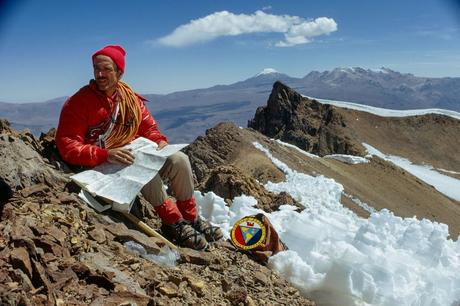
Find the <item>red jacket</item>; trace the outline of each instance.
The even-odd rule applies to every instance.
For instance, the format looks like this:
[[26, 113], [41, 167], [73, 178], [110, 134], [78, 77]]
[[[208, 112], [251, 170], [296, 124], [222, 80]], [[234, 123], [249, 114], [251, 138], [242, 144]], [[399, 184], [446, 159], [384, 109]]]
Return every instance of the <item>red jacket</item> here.
[[[113, 103], [111, 99], [97, 89], [95, 82], [91, 81], [89, 85], [83, 87], [66, 101], [62, 109], [56, 134], [56, 144], [61, 156], [63, 160], [71, 164], [76, 165], [93, 167], [107, 161], [108, 155], [108, 149], [98, 147], [96, 141], [99, 135], [104, 133], [105, 129], [104, 123], [108, 122], [111, 115], [112, 107]], [[142, 119], [137, 133], [132, 140], [141, 136], [149, 139], [157, 143], [163, 140], [167, 142], [167, 138], [160, 132], [154, 119], [144, 104], [145, 99], [140, 96], [138, 100], [142, 111]]]

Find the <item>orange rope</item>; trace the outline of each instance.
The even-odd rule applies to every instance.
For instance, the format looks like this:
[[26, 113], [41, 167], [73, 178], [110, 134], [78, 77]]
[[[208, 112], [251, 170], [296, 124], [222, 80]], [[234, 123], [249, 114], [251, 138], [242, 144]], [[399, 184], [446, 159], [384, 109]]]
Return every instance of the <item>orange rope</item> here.
[[105, 143], [107, 148], [109, 149], [123, 146], [129, 143], [136, 134], [140, 125], [142, 117], [141, 109], [138, 101], [138, 97], [134, 92], [129, 85], [119, 80], [117, 89], [118, 93], [119, 113], [117, 117], [117, 121]]

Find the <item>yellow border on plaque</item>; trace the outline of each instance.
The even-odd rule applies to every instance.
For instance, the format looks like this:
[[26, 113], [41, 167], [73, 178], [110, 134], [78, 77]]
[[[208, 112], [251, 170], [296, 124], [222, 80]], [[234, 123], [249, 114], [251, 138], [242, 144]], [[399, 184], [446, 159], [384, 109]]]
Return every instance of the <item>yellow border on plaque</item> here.
[[[236, 222], [233, 227], [231, 233], [231, 240], [234, 245], [238, 248], [245, 250], [250, 250], [255, 248], [262, 244], [264, 242], [266, 235], [266, 229], [262, 221], [259, 220], [253, 217], [244, 217]], [[260, 239], [255, 243], [249, 246], [240, 244], [237, 240], [236, 241], [235, 234], [236, 230], [241, 223], [246, 221], [250, 221], [258, 224], [259, 225], [262, 232]]]

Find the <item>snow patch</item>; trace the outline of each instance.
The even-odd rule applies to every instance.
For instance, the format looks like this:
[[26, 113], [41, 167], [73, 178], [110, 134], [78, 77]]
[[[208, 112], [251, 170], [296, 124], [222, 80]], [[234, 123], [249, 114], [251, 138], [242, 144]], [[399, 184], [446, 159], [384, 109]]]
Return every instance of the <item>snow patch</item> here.
[[431, 185], [445, 195], [455, 200], [460, 201], [460, 180], [437, 172], [431, 165], [418, 165], [414, 164], [409, 160], [405, 158], [397, 156], [384, 154], [377, 149], [368, 144], [364, 143], [363, 144], [370, 156], [374, 155], [391, 162], [401, 168], [407, 171], [426, 183]]
[[348, 164], [352, 164], [369, 163], [369, 160], [363, 157], [357, 156], [348, 155], [342, 154], [330, 154], [332, 155], [327, 155], [323, 157], [337, 160]]
[[[304, 294], [312, 298], [320, 305], [403, 305], [419, 306], [426, 305], [457, 305], [460, 295], [460, 243], [458, 239], [454, 241], [448, 238], [449, 234], [447, 225], [423, 219], [397, 217], [386, 209], [372, 213], [368, 219], [359, 217], [340, 203], [343, 187], [333, 180], [322, 176], [314, 177], [292, 170], [285, 164], [273, 157], [267, 149], [257, 143], [253, 144], [265, 153], [285, 174], [286, 182], [266, 184], [266, 188], [275, 192], [285, 191], [295, 198], [307, 208], [301, 212], [296, 212], [295, 207], [287, 205], [281, 206], [279, 211], [266, 214], [284, 242], [289, 246], [289, 251], [279, 253], [270, 259], [269, 266], [283, 275]], [[252, 197], [244, 196], [235, 198], [231, 206], [227, 207], [222, 199], [210, 192], [203, 196], [195, 192], [200, 213], [206, 213], [208, 220], [213, 220], [226, 231], [227, 238], [234, 222], [242, 217], [260, 212], [255, 206], [257, 201]]]
[[266, 68], [264, 69], [254, 77], [257, 77], [262, 75], [275, 74], [273, 73], [277, 73], [279, 72], [272, 68]]
[[345, 196], [351, 200], [354, 203], [365, 210], [370, 213], [373, 213], [378, 212], [373, 207], [364, 202], [363, 202], [359, 199], [351, 195], [344, 192], [343, 191], [344, 196]]
[[[292, 148], [305, 155], [311, 158], [320, 158], [319, 156], [305, 151], [301, 149], [296, 146], [282, 141], [278, 139], [275, 140], [278, 144], [280, 144], [287, 147]], [[274, 140], [275, 139], [272, 139], [270, 140]]]
[[310, 99], [314, 99], [323, 104], [328, 104], [343, 108], [361, 111], [371, 113], [379, 116], [386, 117], [404, 117], [420, 115], [433, 114], [438, 114], [448, 116], [460, 120], [460, 113], [454, 111], [441, 109], [425, 109], [403, 110], [396, 110], [380, 108], [351, 102], [332, 100], [322, 99], [318, 98], [310, 97], [303, 95], [305, 97]]

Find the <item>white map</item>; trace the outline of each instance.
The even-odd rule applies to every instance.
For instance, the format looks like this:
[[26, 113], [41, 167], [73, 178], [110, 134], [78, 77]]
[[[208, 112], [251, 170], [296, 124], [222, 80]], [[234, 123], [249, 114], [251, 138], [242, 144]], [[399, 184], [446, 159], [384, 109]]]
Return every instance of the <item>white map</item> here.
[[[103, 211], [111, 208], [117, 211], [124, 212], [129, 212], [136, 197], [144, 185], [154, 178], [165, 162], [168, 157], [188, 145], [186, 144], [180, 144], [168, 145], [161, 150], [157, 150], [157, 144], [151, 140], [141, 137], [124, 147], [131, 149], [135, 157], [134, 163], [128, 166], [109, 163], [107, 162], [89, 170], [70, 176], [78, 185], [82, 187], [82, 191], [79, 196], [95, 209], [99, 211]], [[96, 196], [102, 198], [105, 203], [101, 203], [95, 199]]]

